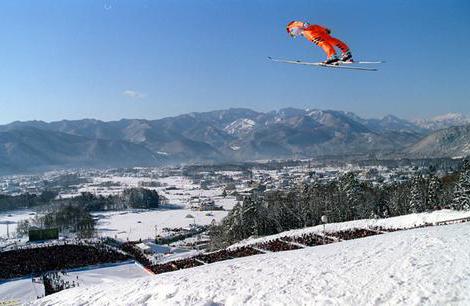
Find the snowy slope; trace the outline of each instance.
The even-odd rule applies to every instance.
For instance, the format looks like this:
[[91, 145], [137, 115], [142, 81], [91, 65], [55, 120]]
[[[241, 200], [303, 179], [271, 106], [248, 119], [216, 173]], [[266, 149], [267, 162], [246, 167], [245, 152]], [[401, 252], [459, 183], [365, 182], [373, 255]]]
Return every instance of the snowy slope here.
[[[109, 283], [115, 281], [124, 281], [148, 276], [150, 274], [142, 267], [132, 262], [133, 263], [118, 264], [114, 264], [110, 266], [97, 268], [84, 268], [69, 270], [66, 276], [62, 275], [62, 279], [72, 282], [73, 281], [78, 283], [82, 287], [90, 286], [98, 284]], [[36, 300], [37, 296], [44, 296], [44, 288], [43, 284], [33, 283], [31, 278], [25, 278], [6, 282], [0, 284], [0, 305], [6, 301], [14, 301], [24, 303]]]
[[328, 236], [328, 233], [354, 229], [369, 229], [378, 228], [391, 230], [400, 229], [406, 229], [413, 228], [429, 224], [435, 224], [440, 222], [470, 217], [470, 211], [458, 211], [446, 209], [436, 211], [411, 214], [388, 218], [378, 219], [366, 219], [351, 221], [326, 224], [325, 227], [321, 225], [282, 232], [278, 234], [260, 237], [258, 238], [250, 238], [237, 243], [228, 248], [236, 248], [265, 242], [285, 237], [293, 237], [314, 233], [323, 234], [324, 230]]
[[125, 281], [144, 277], [150, 274], [143, 267], [137, 264], [133, 263], [128, 263], [126, 264], [118, 264], [107, 267], [92, 269], [87, 269], [79, 270], [68, 272], [66, 277], [63, 277], [64, 280], [73, 281], [78, 281], [79, 285], [84, 287], [98, 284]]
[[[39, 296], [44, 296], [44, 287], [42, 284], [34, 283], [31, 278], [25, 278], [3, 283], [0, 284], [0, 305], [15, 305], [18, 303], [24, 303], [35, 300]], [[12, 304], [7, 304], [10, 302]]]
[[225, 131], [229, 134], [233, 135], [237, 135], [246, 134], [252, 131], [256, 124], [253, 120], [245, 118], [241, 118], [234, 121], [225, 127], [224, 130]]
[[147, 277], [127, 282], [115, 282], [92, 287], [70, 289], [37, 301], [35, 305], [134, 305], [138, 304], [155, 305], [363, 305], [385, 304], [390, 305], [468, 305], [470, 301], [470, 236], [470, 223], [430, 227], [397, 232], [298, 250], [260, 255], [225, 261], [205, 266]]

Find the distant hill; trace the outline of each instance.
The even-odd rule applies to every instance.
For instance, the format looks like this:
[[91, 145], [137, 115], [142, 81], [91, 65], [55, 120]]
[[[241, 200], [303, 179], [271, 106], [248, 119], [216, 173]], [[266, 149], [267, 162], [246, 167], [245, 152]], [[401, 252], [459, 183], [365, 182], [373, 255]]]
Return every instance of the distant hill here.
[[415, 155], [431, 157], [464, 157], [470, 155], [470, 124], [462, 126], [456, 126], [436, 131], [425, 137], [414, 145], [407, 149], [407, 152]]
[[162, 163], [162, 158], [154, 154], [144, 146], [120, 140], [93, 139], [65, 133], [29, 127], [22, 127], [0, 132], [0, 173], [15, 173], [33, 170], [43, 170], [59, 168], [80, 167], [110, 167], [140, 165], [153, 165]]
[[[277, 158], [310, 157], [326, 155], [371, 154], [390, 154], [406, 152], [421, 153], [419, 141], [433, 131], [422, 123], [413, 122], [389, 115], [379, 119], [364, 119], [350, 112], [327, 110], [285, 108], [277, 111], [259, 112], [242, 108], [187, 114], [155, 120], [127, 119], [107, 122], [91, 119], [58, 121], [49, 123], [41, 121], [14, 122], [0, 127], [0, 173], [26, 171], [33, 169], [47, 168], [127, 166], [132, 165], [158, 165], [167, 163], [219, 162]], [[454, 114], [433, 119], [450, 124], [452, 117], [458, 122], [463, 118]], [[429, 138], [426, 143], [432, 143], [433, 138]]]
[[431, 130], [435, 130], [442, 129], [454, 126], [459, 126], [463, 125], [470, 124], [470, 119], [469, 117], [459, 113], [448, 113], [440, 116], [436, 116], [430, 119], [425, 119], [415, 120], [413, 123], [418, 126], [425, 129]]

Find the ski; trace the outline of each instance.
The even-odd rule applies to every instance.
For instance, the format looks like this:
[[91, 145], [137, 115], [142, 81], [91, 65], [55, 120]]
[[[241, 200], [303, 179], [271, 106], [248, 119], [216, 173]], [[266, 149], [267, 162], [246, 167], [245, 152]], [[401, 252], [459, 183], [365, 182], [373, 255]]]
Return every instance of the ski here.
[[[349, 64], [353, 64], [356, 63], [360, 64], [361, 63], [365, 64], [366, 63], [373, 63], [371, 62], [339, 62], [341, 63], [337, 65], [331, 64], [325, 64], [321, 62], [308, 62], [297, 60], [290, 60], [276, 59], [269, 57], [267, 58], [270, 60], [276, 62], [301, 65], [315, 66], [329, 68], [345, 69], [352, 70], [372, 71], [376, 71], [379, 69], [374, 68], [370, 68], [354, 66], [349, 66]], [[346, 65], [348, 66], [342, 66], [344, 65], [342, 64]], [[378, 62], [373, 62], [376, 63], [380, 63]]]
[[349, 61], [339, 61], [340, 64], [381, 64], [386, 62], [384, 61], [351, 61], [353, 62]]

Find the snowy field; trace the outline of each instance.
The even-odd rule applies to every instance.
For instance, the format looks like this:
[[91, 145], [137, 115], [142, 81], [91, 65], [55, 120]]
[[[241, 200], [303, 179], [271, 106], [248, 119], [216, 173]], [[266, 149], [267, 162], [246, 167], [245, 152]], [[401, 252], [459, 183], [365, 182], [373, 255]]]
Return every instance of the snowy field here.
[[[16, 210], [18, 211], [14, 211], [2, 212], [0, 214], [0, 237], [5, 238], [7, 237], [7, 228], [8, 230], [11, 238], [13, 236], [11, 235], [16, 235], [16, 225], [18, 221], [26, 219], [33, 218], [35, 214], [33, 211], [23, 210]], [[11, 223], [7, 225], [7, 223]]]
[[166, 188], [161, 187], [153, 188], [160, 194], [164, 196], [168, 199], [170, 204], [187, 205], [189, 200], [193, 197], [210, 198], [214, 200], [216, 205], [220, 205], [224, 207], [224, 209], [232, 209], [236, 202], [235, 197], [231, 197], [229, 196], [225, 198], [221, 197], [224, 188], [212, 188], [207, 190], [201, 189], [199, 185], [192, 183], [187, 177], [179, 176], [175, 176], [171, 177], [159, 178], [157, 181], [169, 187], [176, 187], [176, 190], [166, 190]]
[[[199, 185], [193, 184], [191, 180], [183, 176], [172, 176], [153, 180], [161, 183], [165, 187], [147, 187], [155, 190], [168, 199], [170, 204], [182, 208], [171, 210], [160, 209], [141, 212], [129, 210], [116, 212], [94, 213], [95, 216], [102, 216], [98, 223], [97, 229], [100, 236], [107, 236], [127, 240], [133, 240], [154, 238], [156, 233], [160, 233], [164, 227], [186, 227], [195, 222], [200, 225], [209, 225], [214, 219], [217, 223], [227, 215], [228, 211], [220, 211], [206, 212], [189, 210], [189, 202], [192, 197], [212, 198], [217, 206], [221, 206], [226, 210], [231, 210], [236, 203], [235, 197], [229, 196], [225, 198], [221, 196], [223, 190], [219, 187], [208, 190], [201, 189]], [[85, 191], [103, 195], [115, 195], [121, 193], [125, 188], [136, 187], [142, 182], [151, 182], [151, 178], [145, 177], [111, 176], [107, 177], [94, 177], [92, 183], [83, 185], [76, 193], [62, 194], [63, 198], [75, 196]], [[34, 217], [34, 212], [23, 210], [0, 213], [0, 238], [6, 238], [8, 229], [11, 237], [16, 234], [16, 225], [18, 221]], [[92, 186], [106, 182], [119, 183], [121, 186], [102, 187]], [[196, 218], [185, 218], [189, 214]], [[174, 187], [174, 190], [167, 190], [167, 187]], [[207, 212], [213, 216], [206, 216]]]
[[[209, 225], [214, 220], [218, 222], [227, 215], [228, 211], [213, 211], [209, 212], [203, 211], [194, 211], [186, 209], [174, 209], [164, 210], [158, 209], [147, 211], [128, 211], [112, 212], [96, 213], [95, 215], [100, 217], [97, 226], [98, 234], [103, 237], [107, 236], [124, 240], [154, 239], [156, 234], [161, 234], [164, 227], [176, 228], [177, 227], [189, 227], [189, 225], [195, 223], [199, 225]], [[189, 214], [195, 219], [185, 217]]]
[[[191, 180], [183, 176], [173, 176], [155, 179], [151, 179], [146, 177], [130, 177], [113, 176], [109, 177], [94, 177], [92, 184], [86, 184], [80, 188], [75, 193], [61, 194], [61, 197], [66, 198], [79, 195], [82, 192], [88, 192], [105, 196], [112, 195], [119, 195], [124, 189], [138, 187], [140, 182], [149, 182], [153, 181], [162, 184], [163, 187], [146, 187], [144, 188], [155, 190], [161, 195], [168, 199], [169, 204], [187, 207], [192, 197], [209, 198], [214, 200], [216, 205], [219, 205], [227, 209], [231, 210], [236, 203], [235, 197], [228, 196], [225, 198], [221, 197], [223, 191], [223, 187], [212, 188], [207, 190], [201, 189], [199, 184], [193, 184]], [[105, 182], [117, 183], [121, 186], [112, 186], [108, 187], [94, 186], [97, 184], [107, 183]], [[168, 189], [170, 186], [177, 189]]]
[[138, 304], [153, 305], [381, 305], [470, 305], [470, 299], [470, 229], [470, 223], [430, 227], [397, 232], [298, 250], [266, 254], [225, 261], [191, 269], [177, 271], [126, 282], [114, 282], [91, 287], [70, 289], [37, 301], [34, 305], [134, 305]]
[[[68, 272], [64, 280], [66, 280], [78, 282], [81, 288], [97, 285], [138, 279], [149, 275], [149, 272], [145, 271], [142, 267], [133, 263], [124, 264], [108, 267], [80, 271]], [[15, 301], [21, 303], [30, 302], [36, 300], [37, 296], [44, 296], [44, 288], [42, 284], [33, 284], [31, 278], [28, 278], [0, 284], [0, 305], [5, 301]]]

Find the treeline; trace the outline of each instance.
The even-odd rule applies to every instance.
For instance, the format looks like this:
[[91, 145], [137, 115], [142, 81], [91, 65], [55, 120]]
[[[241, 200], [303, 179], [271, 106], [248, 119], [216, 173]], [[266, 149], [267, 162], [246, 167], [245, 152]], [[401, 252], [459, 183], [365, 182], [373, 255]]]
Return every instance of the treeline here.
[[[41, 204], [48, 204], [45, 213], [26, 220], [19, 221], [17, 225], [17, 232], [18, 236], [23, 236], [27, 235], [30, 229], [35, 228], [43, 229], [52, 228], [58, 228], [60, 232], [68, 231], [74, 233], [79, 237], [86, 238], [93, 237], [95, 233], [95, 228], [96, 222], [90, 212], [99, 211], [118, 210], [132, 208], [150, 209], [159, 207], [160, 199], [156, 191], [143, 188], [131, 188], [125, 190], [119, 195], [110, 195], [106, 196], [93, 194], [88, 192], [84, 192], [77, 196], [69, 198], [54, 200], [55, 196], [48, 199], [48, 201], [42, 201]], [[30, 205], [25, 207], [31, 208]]]
[[327, 215], [329, 222], [339, 222], [367, 218], [382, 218], [447, 208], [459, 210], [470, 210], [470, 163], [466, 160], [461, 171], [440, 178], [431, 170], [427, 175], [417, 174], [409, 181], [382, 184], [359, 181], [355, 173], [347, 173], [335, 181], [306, 185], [299, 185], [295, 190], [287, 191], [253, 192], [250, 196], [245, 197], [242, 203], [237, 204], [220, 225], [213, 226], [210, 231], [214, 248], [221, 247], [249, 237], [275, 234], [283, 231], [321, 224], [321, 215]]
[[0, 194], [0, 211], [4, 211], [20, 209], [30, 209], [50, 204], [80, 206], [89, 211], [97, 211], [118, 210], [132, 208], [152, 209], [157, 208], [160, 204], [160, 197], [156, 191], [144, 188], [132, 188], [124, 190], [121, 195], [110, 195], [106, 196], [93, 194], [89, 192], [82, 192], [80, 195], [69, 198], [57, 199], [57, 192], [48, 190], [44, 191], [40, 195], [27, 193], [16, 195], [4, 195]]
[[66, 230], [75, 233], [80, 237], [92, 237], [95, 232], [95, 221], [90, 212], [95, 211], [100, 211], [115, 210], [131, 208], [157, 208], [159, 205], [159, 197], [157, 191], [141, 188], [125, 189], [121, 195], [111, 195], [107, 196], [97, 195], [87, 192], [85, 192], [78, 196], [55, 201], [48, 209], [48, 213], [27, 220], [19, 221], [17, 228], [17, 233], [21, 236], [26, 235], [31, 228], [57, 228], [62, 232]]
[[18, 195], [8, 195], [0, 194], [0, 211], [14, 210], [19, 209], [28, 209], [33, 208], [44, 205], [49, 203], [56, 198], [58, 192], [47, 190], [38, 195], [34, 194], [26, 193]]
[[83, 207], [70, 205], [60, 205], [62, 206], [55, 207], [50, 211], [43, 215], [37, 215], [33, 218], [19, 221], [17, 225], [17, 232], [18, 236], [23, 236], [28, 235], [29, 230], [33, 228], [45, 229], [50, 228], [58, 228], [60, 232], [68, 231], [74, 233], [81, 238], [89, 238], [95, 236], [95, 227], [96, 223], [90, 212]]
[[109, 195], [105, 196], [101, 195], [96, 195], [89, 192], [83, 192], [78, 196], [66, 199], [61, 199], [59, 202], [66, 205], [72, 205], [82, 207], [88, 211], [98, 211], [119, 210], [131, 208], [150, 209], [158, 208], [160, 204], [160, 198], [157, 191], [144, 188], [129, 188], [131, 189], [126, 189], [119, 195]]

